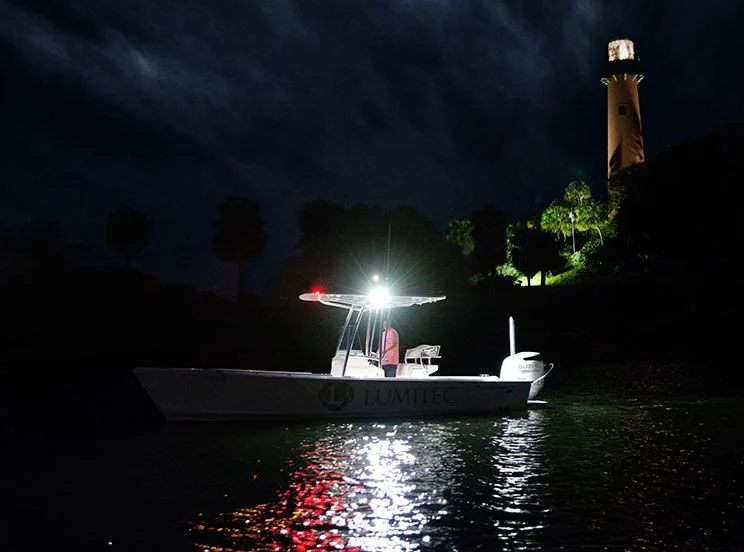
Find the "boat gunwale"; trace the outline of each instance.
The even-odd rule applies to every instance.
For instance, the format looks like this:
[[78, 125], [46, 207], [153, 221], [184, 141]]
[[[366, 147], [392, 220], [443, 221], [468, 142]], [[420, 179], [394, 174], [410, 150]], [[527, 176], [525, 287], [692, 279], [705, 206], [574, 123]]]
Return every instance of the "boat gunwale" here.
[[323, 379], [339, 381], [385, 382], [392, 383], [397, 381], [406, 382], [444, 382], [453, 381], [501, 383], [531, 383], [524, 380], [504, 380], [494, 375], [463, 375], [443, 376], [439, 375], [417, 376], [378, 377], [368, 376], [337, 376], [327, 373], [321, 373], [286, 371], [256, 370], [247, 369], [213, 368], [157, 367], [136, 367], [133, 372], [141, 374], [148, 373], [170, 373], [177, 372], [197, 374], [220, 373], [228, 375], [255, 376], [279, 379], [300, 379], [304, 378], [315, 379]]

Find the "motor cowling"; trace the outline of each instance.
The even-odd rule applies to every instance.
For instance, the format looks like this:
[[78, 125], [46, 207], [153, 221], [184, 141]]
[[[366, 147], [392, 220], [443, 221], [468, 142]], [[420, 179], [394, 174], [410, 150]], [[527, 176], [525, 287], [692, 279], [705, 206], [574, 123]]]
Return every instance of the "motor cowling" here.
[[542, 388], [544, 383], [545, 363], [541, 360], [535, 357], [541, 353], [525, 351], [513, 354], [505, 358], [502, 363], [499, 379], [509, 381], [529, 381], [533, 382], [530, 390], [529, 399], [534, 399]]

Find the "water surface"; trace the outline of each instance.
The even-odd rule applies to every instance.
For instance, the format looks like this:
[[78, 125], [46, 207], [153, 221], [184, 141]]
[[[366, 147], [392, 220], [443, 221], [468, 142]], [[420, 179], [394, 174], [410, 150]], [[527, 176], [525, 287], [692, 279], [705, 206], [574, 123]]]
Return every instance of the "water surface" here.
[[548, 393], [549, 408], [508, 417], [278, 425], [236, 424], [155, 424], [133, 431], [78, 431], [57, 427], [54, 433], [18, 431], [10, 442], [6, 495], [12, 505], [7, 528], [8, 550], [147, 550], [258, 551], [281, 550], [436, 551], [505, 550], [715, 551], [744, 550], [744, 445], [741, 440], [744, 409], [737, 399], [643, 399], [571, 393]]

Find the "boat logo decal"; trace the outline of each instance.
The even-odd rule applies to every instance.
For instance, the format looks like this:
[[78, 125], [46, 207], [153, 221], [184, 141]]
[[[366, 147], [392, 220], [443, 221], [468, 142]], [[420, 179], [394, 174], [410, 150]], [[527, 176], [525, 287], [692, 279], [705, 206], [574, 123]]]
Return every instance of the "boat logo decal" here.
[[353, 398], [353, 390], [351, 386], [344, 382], [332, 382], [324, 384], [319, 393], [319, 398], [322, 405], [329, 410], [336, 411], [341, 410], [351, 402]]

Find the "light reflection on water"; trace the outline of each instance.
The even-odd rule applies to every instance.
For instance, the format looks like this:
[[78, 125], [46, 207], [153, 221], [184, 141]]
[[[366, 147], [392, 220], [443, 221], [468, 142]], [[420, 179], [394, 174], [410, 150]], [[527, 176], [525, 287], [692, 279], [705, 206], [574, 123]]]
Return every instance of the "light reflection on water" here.
[[30, 436], [9, 449], [16, 460], [7, 502], [18, 506], [8, 525], [21, 546], [7, 550], [28, 550], [28, 538], [43, 527], [67, 548], [76, 550], [261, 551], [317, 550], [458, 552], [475, 551], [690, 551], [739, 552], [744, 550], [744, 406], [735, 401], [689, 400], [633, 401], [569, 396], [551, 397], [550, 408], [515, 417], [315, 424], [284, 427], [235, 424], [167, 424], [144, 434], [102, 439], [61, 437], [45, 443]]
[[[532, 453], [541, 440], [539, 413], [533, 412], [523, 417], [506, 417], [490, 421], [402, 422], [395, 424], [330, 424], [318, 428], [320, 435], [303, 443], [296, 460], [287, 462], [291, 472], [287, 488], [278, 490], [276, 500], [242, 508], [227, 514], [201, 515], [193, 530], [198, 548], [205, 550], [272, 550], [299, 549], [393, 550], [408, 551], [434, 546], [448, 538], [446, 518], [467, 525], [468, 520], [459, 520], [458, 505], [451, 504], [451, 497], [460, 495], [459, 486], [480, 471], [483, 483], [492, 487], [494, 496], [478, 507], [488, 510], [507, 503], [509, 518], [497, 524], [503, 540], [510, 542], [521, 531], [539, 531], [539, 525], [530, 525], [520, 520], [522, 509], [529, 515], [534, 511], [534, 479], [541, 476], [540, 459]], [[485, 467], [472, 461], [483, 456], [482, 446], [490, 449], [491, 463]]]
[[[527, 419], [507, 419], [503, 436], [495, 441], [496, 451], [492, 457], [492, 466], [490, 486], [492, 490], [492, 500], [482, 506], [495, 512], [497, 536], [503, 543], [514, 545], [532, 542], [539, 542], [543, 524], [539, 521], [546, 507], [537, 499], [545, 494], [546, 475], [542, 460], [544, 435], [542, 427], [540, 412], [531, 412]], [[499, 510], [502, 510], [502, 516], [498, 516]]]
[[744, 471], [741, 445], [730, 438], [741, 426], [741, 421], [719, 428], [720, 418], [703, 406], [682, 402], [640, 404], [628, 402], [615, 404], [567, 403], [553, 409], [502, 418], [436, 421], [403, 421], [393, 424], [325, 424], [299, 430], [301, 440], [290, 446], [282, 467], [287, 473], [271, 499], [253, 505], [248, 497], [242, 506], [227, 512], [202, 512], [191, 528], [196, 548], [204, 550], [344, 550], [367, 551], [454, 550], [728, 550], [723, 543], [739, 542], [741, 535], [732, 530], [736, 519], [744, 519], [744, 495], [735, 474]]

